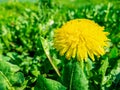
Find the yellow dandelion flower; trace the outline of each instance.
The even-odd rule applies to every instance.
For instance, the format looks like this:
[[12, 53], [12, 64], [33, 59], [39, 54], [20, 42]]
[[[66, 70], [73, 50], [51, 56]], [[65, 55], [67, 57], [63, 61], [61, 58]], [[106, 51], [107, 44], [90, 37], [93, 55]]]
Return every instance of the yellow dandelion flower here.
[[104, 27], [99, 26], [98, 24], [91, 20], [85, 19], [77, 19], [69, 21], [60, 28], [56, 30], [55, 29], [54, 41], [54, 45], [57, 51], [58, 50], [60, 54], [60, 55], [64, 55], [64, 53], [66, 57], [69, 61], [70, 58], [75, 58], [76, 56], [77, 60], [87, 60], [88, 56], [93, 60], [94, 60], [94, 55], [96, 55], [98, 57], [104, 54], [105, 54], [105, 52], [104, 47], [109, 45], [107, 45], [108, 38], [106, 37], [108, 33], [109, 32], [104, 32]]

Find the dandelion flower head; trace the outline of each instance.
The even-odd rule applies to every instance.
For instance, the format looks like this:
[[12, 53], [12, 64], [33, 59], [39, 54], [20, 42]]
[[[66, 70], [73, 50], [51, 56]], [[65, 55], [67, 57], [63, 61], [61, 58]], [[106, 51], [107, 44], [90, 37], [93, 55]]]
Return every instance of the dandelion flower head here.
[[98, 25], [98, 24], [91, 20], [85, 19], [73, 19], [75, 20], [71, 20], [66, 23], [60, 28], [56, 30], [55, 29], [54, 40], [54, 47], [55, 47], [58, 52], [59, 50], [59, 52], [61, 56], [65, 55], [65, 57], [69, 60], [71, 58], [77, 58], [77, 60], [87, 60], [88, 56], [89, 57], [93, 60], [94, 60], [94, 56], [100, 57], [100, 56], [105, 54], [105, 50], [104, 47], [108, 46], [107, 41], [108, 41], [107, 34], [108, 36], [108, 32], [104, 32], [104, 27]]

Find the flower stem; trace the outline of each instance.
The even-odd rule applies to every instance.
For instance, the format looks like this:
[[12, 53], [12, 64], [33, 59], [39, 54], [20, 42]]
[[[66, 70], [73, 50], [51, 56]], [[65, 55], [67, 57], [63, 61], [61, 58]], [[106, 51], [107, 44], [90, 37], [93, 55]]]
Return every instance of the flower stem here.
[[58, 69], [54, 64], [50, 55], [49, 50], [48, 44], [46, 40], [45, 39], [41, 37], [41, 41], [43, 49], [50, 63], [59, 77], [61, 76], [59, 70]]

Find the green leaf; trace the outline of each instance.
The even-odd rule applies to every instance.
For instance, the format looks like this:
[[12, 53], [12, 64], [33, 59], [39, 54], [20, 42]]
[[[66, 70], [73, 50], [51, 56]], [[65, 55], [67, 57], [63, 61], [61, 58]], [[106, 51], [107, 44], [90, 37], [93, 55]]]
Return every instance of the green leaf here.
[[63, 74], [63, 84], [67, 87], [69, 87], [70, 83], [70, 79], [72, 71], [72, 62], [67, 62], [69, 63], [65, 64]]
[[109, 64], [108, 59], [107, 57], [105, 60], [102, 60], [100, 69], [98, 70], [99, 74], [102, 74], [102, 76], [105, 76], [105, 74]]
[[54, 80], [45, 78], [43, 76], [39, 76], [37, 80], [36, 87], [35, 85], [35, 90], [66, 90], [66, 88], [60, 83]]
[[108, 58], [104, 59], [106, 60], [102, 60], [102, 64], [99, 70], [98, 69], [99, 77], [101, 77], [101, 82], [99, 82], [101, 86], [101, 88], [105, 88], [103, 86], [105, 82], [105, 77], [106, 71], [109, 65]]
[[5, 75], [0, 71], [0, 90], [14, 90], [14, 89], [9, 81]]
[[16, 65], [14, 65], [8, 62], [1, 60], [0, 61], [0, 71], [1, 71], [7, 75], [9, 76], [10, 73], [14, 73], [20, 70], [20, 68]]
[[[120, 76], [120, 58], [117, 62], [117, 64], [115, 66], [107, 76], [105, 76], [106, 79], [104, 83], [106, 87], [110, 89], [110, 88], [116, 88], [113, 90], [118, 90], [116, 86], [117, 86], [117, 83], [119, 86]], [[112, 87], [112, 86], [113, 86], [114, 87]], [[120, 89], [120, 88], [119, 87], [119, 89]]]
[[0, 60], [2, 60], [9, 61], [10, 59], [11, 58], [3, 55], [0, 55]]
[[84, 66], [87, 77], [90, 78], [92, 76], [92, 72], [91, 71], [94, 67], [93, 68], [93, 63], [88, 57], [87, 62], [86, 61]]
[[111, 50], [110, 54], [110, 58], [116, 58], [118, 55], [118, 48], [114, 46]]
[[19, 72], [15, 73], [14, 75], [10, 76], [10, 79], [9, 80], [11, 81], [12, 85], [20, 86], [24, 81], [24, 77], [23, 73]]
[[[12, 86], [16, 85], [16, 88], [18, 85], [18, 87], [22, 85], [24, 81], [24, 77], [22, 73], [21, 72], [17, 72], [21, 69], [16, 65], [14, 65], [8, 62], [0, 60], [0, 70], [2, 77], [0, 77], [0, 78], [4, 77], [5, 81], [9, 84], [9, 86], [13, 87]], [[4, 82], [1, 82], [1, 84], [4, 84]], [[1, 87], [1, 86], [0, 85], [0, 87]]]
[[65, 65], [64, 69], [63, 78], [63, 83], [64, 83], [67, 88], [68, 86], [68, 90], [88, 90], [88, 81], [85, 75], [85, 74], [82, 69], [80, 65], [80, 62], [76, 61], [76, 62], [71, 63], [73, 62], [69, 62]]

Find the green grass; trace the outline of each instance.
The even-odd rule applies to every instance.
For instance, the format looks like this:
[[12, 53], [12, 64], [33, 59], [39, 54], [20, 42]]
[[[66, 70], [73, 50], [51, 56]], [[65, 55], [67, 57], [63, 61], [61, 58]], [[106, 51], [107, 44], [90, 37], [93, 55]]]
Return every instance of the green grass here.
[[[120, 14], [119, 1], [113, 1], [115, 0], [109, 2], [108, 0], [103, 3], [102, 4], [103, 0], [89, 0], [89, 2], [82, 0], [71, 0], [71, 3], [64, 0], [41, 0], [35, 3], [25, 2], [9, 2], [0, 4], [0, 90], [84, 90], [120, 90], [120, 32], [120, 17], [119, 19]], [[72, 19], [78, 18], [84, 18], [88, 19], [93, 20], [100, 25], [105, 27], [105, 31], [108, 31], [110, 33], [108, 37], [111, 41], [110, 42], [110, 47], [105, 55], [101, 57], [94, 62], [89, 59], [88, 58], [88, 62], [84, 62], [85, 69], [83, 72], [77, 63], [70, 61], [66, 61], [65, 58], [60, 56], [53, 46], [53, 40], [54, 30], [62, 26], [66, 22]], [[60, 72], [61, 76], [58, 74]], [[86, 88], [89, 87], [89, 89]]]
[[114, 4], [112, 5], [116, 8], [120, 8], [119, 3], [120, 5], [120, 1], [118, 0], [114, 1], [116, 0], [53, 0], [54, 3], [61, 5], [61, 4], [66, 6], [69, 7], [76, 8], [87, 5], [101, 5], [99, 4], [107, 5], [109, 3]]

